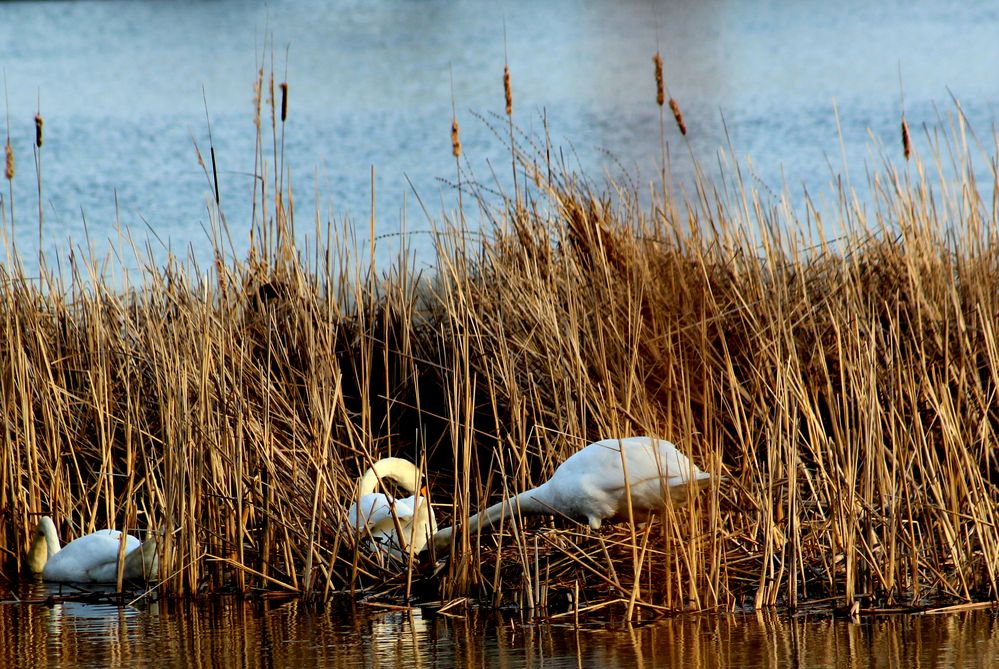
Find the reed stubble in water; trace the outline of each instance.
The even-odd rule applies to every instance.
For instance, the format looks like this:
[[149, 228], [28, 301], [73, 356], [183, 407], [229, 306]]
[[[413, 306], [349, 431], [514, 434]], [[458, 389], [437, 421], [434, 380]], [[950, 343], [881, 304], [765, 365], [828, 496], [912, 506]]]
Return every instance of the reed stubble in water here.
[[[96, 259], [76, 264], [71, 274], [30, 281], [14, 266], [0, 269], [3, 416], [0, 505], [15, 514], [0, 530], [0, 548], [14, 569], [36, 514], [48, 512], [77, 534], [108, 525], [162, 531], [161, 588], [164, 593], [278, 590], [322, 596], [335, 592], [438, 598], [454, 610], [469, 598], [573, 617], [616, 608], [632, 618], [666, 610], [796, 606], [814, 599], [891, 606], [995, 600], [999, 549], [996, 459], [999, 297], [997, 246], [989, 242], [987, 202], [942, 200], [920, 169], [917, 185], [888, 174], [877, 217], [858, 220], [853, 210], [825, 214], [853, 224], [836, 246], [823, 242], [808, 250], [777, 228], [751, 192], [733, 209], [726, 197], [659, 201], [647, 212], [625, 197], [623, 205], [549, 164], [534, 195], [551, 206], [506, 206], [489, 240], [473, 243], [466, 229], [440, 224], [437, 274], [423, 278], [404, 262], [377, 274], [358, 265], [348, 230], [326, 226], [323, 250], [308, 257], [295, 248], [293, 210], [268, 199], [261, 170], [253, 251], [247, 259], [220, 259], [201, 276], [174, 262], [122, 290], [103, 283]], [[460, 536], [439, 573], [414, 561], [394, 562], [364, 551], [343, 527], [357, 477], [376, 458], [391, 454], [427, 463], [428, 484], [442, 524], [544, 481], [567, 456], [592, 439], [648, 433], [674, 440], [702, 469], [728, 478], [645, 526], [614, 525], [594, 534], [564, 519], [520, 521], [486, 532]], [[452, 124], [452, 150], [460, 156], [456, 121]]]

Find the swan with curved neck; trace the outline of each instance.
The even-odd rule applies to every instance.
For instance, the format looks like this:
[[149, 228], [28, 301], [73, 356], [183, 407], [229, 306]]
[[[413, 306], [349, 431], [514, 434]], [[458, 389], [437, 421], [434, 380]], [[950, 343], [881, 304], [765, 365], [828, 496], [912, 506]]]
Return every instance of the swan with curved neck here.
[[[599, 529], [605, 520], [644, 520], [670, 503], [681, 504], [687, 500], [689, 494], [709, 484], [712, 476], [697, 467], [670, 442], [649, 437], [631, 437], [593, 442], [573, 454], [557, 467], [550, 479], [538, 486], [490, 506], [484, 511], [470, 516], [466, 522], [470, 534], [516, 514], [555, 514], [586, 522], [592, 529]], [[455, 526], [437, 531], [433, 538], [435, 549], [444, 550], [452, 543]]]
[[[359, 536], [368, 538], [368, 546], [375, 551], [383, 551], [398, 557], [404, 557], [411, 549], [415, 555], [424, 549], [437, 529], [435, 516], [425, 486], [421, 488], [421, 471], [411, 462], [402, 458], [388, 457], [374, 462], [361, 479], [358, 486], [357, 498], [348, 511], [348, 523]], [[397, 499], [388, 494], [376, 492], [380, 482], [385, 479], [391, 480], [414, 495], [409, 497]]]
[[[27, 554], [27, 564], [29, 571], [48, 581], [72, 583], [113, 583], [117, 581], [119, 552], [122, 536], [121, 532], [109, 529], [101, 530], [79, 538], [61, 548], [54, 522], [49, 516], [44, 516], [39, 523]], [[123, 567], [124, 580], [149, 580], [155, 575], [157, 567], [156, 541], [152, 539], [142, 542], [134, 536], [125, 535], [125, 553]]]

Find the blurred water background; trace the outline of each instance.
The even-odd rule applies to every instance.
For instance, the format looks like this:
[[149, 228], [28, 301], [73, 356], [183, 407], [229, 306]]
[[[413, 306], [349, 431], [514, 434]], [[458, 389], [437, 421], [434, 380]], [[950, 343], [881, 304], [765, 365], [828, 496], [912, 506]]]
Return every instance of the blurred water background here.
[[[668, 92], [682, 105], [689, 133], [683, 140], [667, 117], [666, 134], [675, 189], [689, 188], [695, 159], [714, 175], [720, 149], [744, 162], [743, 179], [766, 196], [801, 207], [806, 193], [819, 204], [835, 200], [835, 180], [847, 177], [862, 190], [866, 171], [886, 157], [902, 164], [899, 125], [903, 104], [918, 151], [931, 152], [926, 140], [955, 122], [954, 98], [989, 151], [999, 86], [998, 4], [982, 1], [793, 3], [708, 0], [593, 2], [551, 1], [337, 0], [189, 0], [173, 2], [0, 2], [0, 53], [6, 118], [17, 166], [12, 193], [4, 181], [4, 233], [30, 269], [41, 244], [50, 265], [65, 261], [72, 247], [88, 245], [101, 258], [122, 247], [121, 233], [161, 264], [169, 253], [211, 263], [207, 206], [212, 188], [195, 156], [194, 141], [207, 155], [209, 122], [218, 163], [221, 201], [237, 258], [245, 255], [249, 242], [254, 164], [253, 85], [258, 67], [265, 63], [290, 85], [284, 156], [295, 188], [299, 235], [312, 235], [317, 211], [320, 223], [346, 221], [366, 249], [374, 178], [378, 261], [396, 257], [403, 219], [420, 264], [432, 263], [427, 221], [416, 196], [434, 218], [457, 208], [450, 140], [452, 96], [461, 125], [467, 173], [489, 187], [510, 188], [502, 79], [505, 58], [513, 75], [514, 121], [527, 137], [542, 138], [545, 118], [558, 156], [599, 186], [607, 176], [647, 192], [661, 165], [659, 110], [655, 103], [652, 54], [662, 51]], [[46, 122], [41, 155], [44, 227], [39, 231], [33, 117], [39, 109]]]

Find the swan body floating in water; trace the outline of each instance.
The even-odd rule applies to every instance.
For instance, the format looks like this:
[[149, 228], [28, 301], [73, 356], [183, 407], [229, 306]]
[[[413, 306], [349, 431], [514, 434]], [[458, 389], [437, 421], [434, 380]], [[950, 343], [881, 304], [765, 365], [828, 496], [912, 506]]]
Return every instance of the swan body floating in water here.
[[[48, 581], [71, 583], [113, 583], [117, 581], [119, 551], [122, 533], [116, 530], [105, 529], [80, 537], [61, 548], [54, 522], [49, 516], [44, 516], [39, 523], [27, 555], [27, 563], [30, 571]], [[134, 536], [125, 535], [124, 580], [149, 580], [155, 575], [157, 567], [156, 541], [152, 539], [142, 542]]]
[[[708, 485], [712, 475], [699, 469], [669, 441], [646, 437], [630, 437], [593, 442], [574, 453], [557, 467], [550, 479], [536, 487], [497, 503], [466, 520], [470, 533], [516, 514], [555, 514], [586, 522], [592, 529], [599, 529], [605, 520], [629, 520], [629, 494], [631, 517], [640, 521], [665, 508], [669, 497], [675, 505], [685, 502], [690, 493]], [[434, 534], [435, 549], [446, 549], [452, 542], [454, 527], [447, 527]]]
[[[358, 537], [367, 537], [369, 546], [372, 550], [383, 551], [400, 558], [407, 555], [411, 547], [414, 554], [424, 550], [437, 528], [435, 516], [425, 487], [420, 488], [421, 471], [411, 462], [402, 458], [388, 457], [377, 461], [365, 472], [358, 486], [358, 497], [348, 510], [348, 522]], [[397, 499], [385, 493], [375, 492], [382, 478], [393, 481], [414, 495]]]

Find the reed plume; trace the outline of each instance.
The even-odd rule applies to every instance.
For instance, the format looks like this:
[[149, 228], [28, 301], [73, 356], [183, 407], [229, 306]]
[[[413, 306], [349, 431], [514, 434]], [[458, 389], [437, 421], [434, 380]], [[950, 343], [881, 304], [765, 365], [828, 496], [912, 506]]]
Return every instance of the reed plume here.
[[507, 116], [512, 115], [512, 93], [509, 68], [508, 66], [504, 66], [503, 81], [505, 100], [505, 112]]
[[460, 158], [462, 150], [459, 133], [459, 126], [457, 118], [452, 118], [451, 133], [452, 153], [455, 158]]
[[671, 96], [668, 103], [672, 112], [678, 128], [681, 134], [685, 136], [687, 133], [687, 129], [678, 102]]
[[656, 101], [658, 106], [662, 107], [665, 99], [663, 75], [663, 65], [660, 53], [657, 51], [653, 57], [656, 88]]
[[909, 128], [904, 114], [903, 112], [901, 123], [901, 135], [904, 157], [907, 161], [910, 157], [911, 151], [911, 145]]
[[35, 144], [37, 148], [41, 148], [43, 144], [43, 133], [44, 119], [40, 114], [36, 114], [34, 119], [35, 127]]

